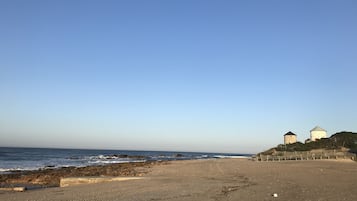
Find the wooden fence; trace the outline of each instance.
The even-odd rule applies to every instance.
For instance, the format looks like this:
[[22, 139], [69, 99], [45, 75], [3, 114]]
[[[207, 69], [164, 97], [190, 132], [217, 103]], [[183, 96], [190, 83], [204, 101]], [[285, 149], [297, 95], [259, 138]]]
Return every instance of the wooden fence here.
[[338, 152], [331, 150], [332, 151], [316, 152], [311, 152], [307, 151], [303, 152], [280, 152], [274, 153], [270, 155], [266, 155], [260, 154], [253, 156], [253, 160], [258, 161], [278, 161], [299, 160], [318, 160], [339, 159], [350, 159], [356, 161], [357, 161], [357, 157], [356, 154], [347, 152]]

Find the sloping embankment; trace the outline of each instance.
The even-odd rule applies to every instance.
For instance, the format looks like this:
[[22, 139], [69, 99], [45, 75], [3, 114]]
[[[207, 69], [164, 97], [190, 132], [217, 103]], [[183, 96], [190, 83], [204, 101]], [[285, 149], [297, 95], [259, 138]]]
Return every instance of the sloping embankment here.
[[277, 151], [273, 149], [268, 152], [263, 152], [258, 154], [253, 157], [253, 160], [258, 161], [274, 161], [295, 160], [313, 160], [334, 159], [350, 159], [356, 161], [357, 161], [357, 157], [356, 154], [348, 152], [349, 151], [343, 150], [328, 150], [322, 149], [307, 151], [292, 151], [294, 152], [286, 151]]

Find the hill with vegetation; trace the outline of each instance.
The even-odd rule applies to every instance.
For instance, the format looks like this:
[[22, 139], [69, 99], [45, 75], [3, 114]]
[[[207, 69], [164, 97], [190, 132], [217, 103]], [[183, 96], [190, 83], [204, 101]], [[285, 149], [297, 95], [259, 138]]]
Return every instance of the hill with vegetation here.
[[298, 142], [291, 144], [282, 145], [278, 145], [278, 146], [263, 152], [263, 154], [270, 154], [274, 151], [285, 151], [289, 152], [300, 151], [309, 151], [319, 149], [332, 150], [339, 149], [343, 149], [347, 150], [352, 153], [356, 153], [357, 155], [357, 133], [351, 132], [343, 131], [333, 135], [329, 138], [323, 138], [316, 141], [305, 143]]

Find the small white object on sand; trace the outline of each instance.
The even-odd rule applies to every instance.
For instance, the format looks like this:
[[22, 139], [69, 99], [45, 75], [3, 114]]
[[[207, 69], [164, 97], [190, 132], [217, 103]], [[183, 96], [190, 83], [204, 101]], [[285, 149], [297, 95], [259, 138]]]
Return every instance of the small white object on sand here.
[[274, 197], [278, 197], [278, 195], [279, 194], [275, 193], [271, 195]]

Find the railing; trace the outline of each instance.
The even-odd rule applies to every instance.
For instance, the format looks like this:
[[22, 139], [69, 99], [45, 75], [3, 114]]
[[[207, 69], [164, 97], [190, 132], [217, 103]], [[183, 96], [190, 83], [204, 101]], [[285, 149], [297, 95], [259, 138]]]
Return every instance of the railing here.
[[357, 161], [357, 155], [353, 153], [345, 152], [328, 151], [320, 152], [315, 152], [305, 151], [303, 152], [279, 152], [268, 155], [259, 154], [255, 156], [253, 156], [253, 160], [258, 161], [278, 161], [299, 160], [317, 160], [336, 159], [348, 159], [352, 160]]

